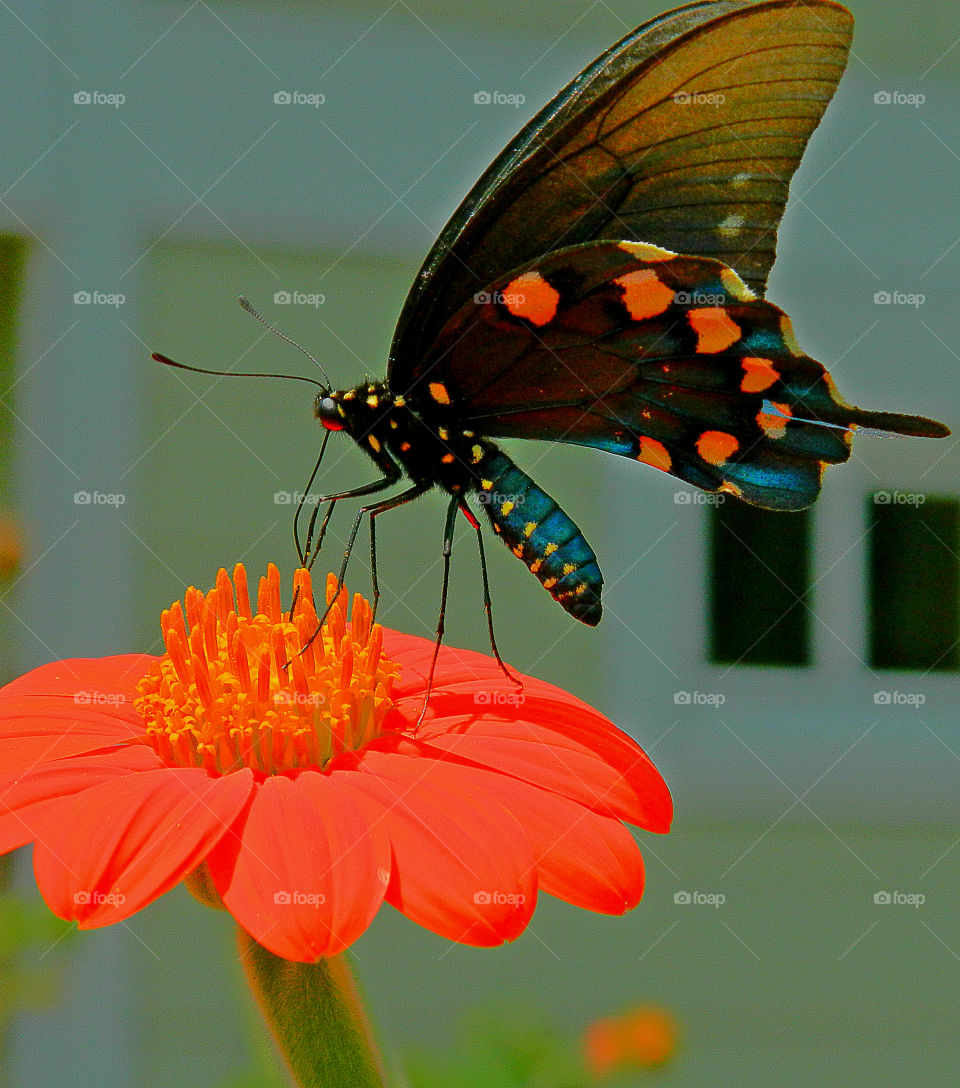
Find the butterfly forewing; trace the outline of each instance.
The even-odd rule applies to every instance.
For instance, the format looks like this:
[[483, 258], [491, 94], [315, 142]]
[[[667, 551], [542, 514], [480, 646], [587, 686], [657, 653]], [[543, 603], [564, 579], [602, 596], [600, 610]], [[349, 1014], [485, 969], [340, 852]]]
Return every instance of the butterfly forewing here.
[[775, 254], [776, 231], [785, 206], [789, 182], [844, 70], [853, 22], [846, 9], [825, 0], [797, 3], [775, 1], [767, 4], [712, 3], [692, 5], [645, 24], [608, 51], [561, 92], [498, 157], [458, 209], [428, 255], [405, 304], [392, 346], [389, 379], [394, 390], [405, 394], [422, 374], [424, 356], [446, 320], [479, 289], [546, 252], [600, 238], [651, 241], [678, 251], [721, 258], [762, 294]]

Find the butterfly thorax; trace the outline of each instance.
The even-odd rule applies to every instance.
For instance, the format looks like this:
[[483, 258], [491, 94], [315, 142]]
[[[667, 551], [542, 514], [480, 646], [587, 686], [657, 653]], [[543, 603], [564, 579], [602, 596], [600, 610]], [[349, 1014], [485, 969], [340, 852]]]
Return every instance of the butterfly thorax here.
[[327, 429], [346, 431], [388, 476], [395, 474], [397, 465], [414, 483], [435, 485], [452, 494], [465, 493], [482, 488], [484, 462], [498, 451], [496, 445], [460, 425], [443, 387], [435, 383], [429, 387], [428, 400], [408, 398], [394, 393], [385, 382], [366, 382], [352, 389], [335, 391], [317, 397], [314, 414]]
[[513, 553], [522, 560], [561, 605], [588, 625], [598, 623], [601, 613], [600, 596], [602, 578], [593, 552], [574, 523], [555, 502], [494, 443], [458, 423], [446, 387], [438, 382], [428, 383], [425, 396], [407, 398], [393, 393], [385, 383], [364, 383], [353, 389], [318, 395], [314, 414], [328, 430], [345, 430], [388, 476], [398, 476], [398, 467], [417, 484], [441, 487], [453, 496], [475, 492], [495, 531]]

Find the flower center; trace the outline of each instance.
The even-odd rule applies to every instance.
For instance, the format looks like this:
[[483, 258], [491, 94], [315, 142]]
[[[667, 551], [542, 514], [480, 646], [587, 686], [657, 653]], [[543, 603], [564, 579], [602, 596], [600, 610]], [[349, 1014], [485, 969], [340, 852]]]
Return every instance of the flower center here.
[[247, 767], [267, 775], [305, 768], [321, 768], [340, 752], [359, 748], [381, 733], [384, 716], [394, 706], [391, 689], [400, 667], [382, 655], [382, 627], [372, 624], [371, 606], [361, 595], [354, 595], [351, 623], [347, 624], [347, 591], [329, 574], [326, 587], [327, 616], [319, 632], [309, 571], [300, 568], [294, 575], [294, 614], [281, 612], [279, 572], [273, 564], [259, 584], [256, 615], [251, 612], [245, 568], [236, 565], [233, 585], [224, 569], [219, 570], [216, 587], [205, 595], [192, 587], [160, 617], [166, 651], [153, 665], [139, 684], [135, 706], [146, 722], [146, 740], [167, 764], [201, 767], [216, 775]]

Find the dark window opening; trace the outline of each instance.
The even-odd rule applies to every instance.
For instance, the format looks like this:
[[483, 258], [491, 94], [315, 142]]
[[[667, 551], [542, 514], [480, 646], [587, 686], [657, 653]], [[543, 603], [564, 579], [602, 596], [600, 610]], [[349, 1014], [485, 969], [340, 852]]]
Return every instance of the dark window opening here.
[[960, 504], [956, 499], [930, 498], [918, 493], [877, 491], [869, 504], [870, 661], [874, 667], [949, 671], [960, 669], [960, 653], [957, 642], [960, 630]]
[[730, 500], [717, 507], [710, 521], [710, 659], [722, 663], [798, 666], [810, 663], [810, 617], [805, 602], [810, 589], [810, 518], [807, 511], [788, 513], [769, 511]]

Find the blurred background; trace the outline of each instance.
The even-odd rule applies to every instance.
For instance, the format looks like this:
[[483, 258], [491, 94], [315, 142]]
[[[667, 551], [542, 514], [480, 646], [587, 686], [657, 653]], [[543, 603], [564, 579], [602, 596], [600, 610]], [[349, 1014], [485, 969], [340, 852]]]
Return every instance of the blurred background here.
[[[304, 490], [320, 442], [308, 388], [295, 382], [221, 379], [173, 371], [150, 361], [152, 349], [197, 366], [311, 374], [311, 364], [238, 309], [239, 293], [317, 356], [340, 387], [383, 376], [393, 325], [422, 258], [454, 208], [494, 155], [565, 82], [628, 30], [663, 10], [663, 0], [444, 4], [439, 0], [316, 3], [8, 2], [1, 6], [3, 122], [0, 132], [0, 499], [6, 510], [4, 545], [20, 562], [0, 592], [0, 663], [5, 678], [54, 658], [160, 650], [158, 614], [189, 585], [211, 586], [219, 566], [295, 568], [291, 495]], [[572, 515], [596, 549], [606, 578], [604, 623], [595, 631], [572, 622], [504, 548], [488, 547], [500, 647], [512, 665], [578, 692], [640, 741], [672, 786], [678, 814], [669, 838], [643, 837], [649, 885], [642, 905], [625, 919], [592, 916], [544, 898], [528, 932], [513, 946], [487, 952], [445, 944], [386, 908], [352, 953], [391, 1061], [413, 1046], [444, 1046], [476, 1002], [535, 1005], [569, 1030], [639, 999], [668, 1008], [681, 1026], [681, 1049], [656, 1080], [664, 1085], [956, 1084], [956, 1010], [960, 1001], [958, 636], [960, 632], [960, 452], [956, 443], [859, 436], [850, 464], [828, 471], [821, 501], [806, 515], [768, 515], [711, 501], [664, 475], [594, 451], [514, 442], [510, 453]], [[767, 295], [791, 314], [804, 350], [830, 367], [846, 399], [863, 407], [928, 414], [960, 428], [960, 109], [960, 20], [947, 0], [904, 13], [876, 0], [860, 0], [850, 67], [794, 181]], [[125, 924], [30, 953], [59, 979], [56, 1007], [16, 1018], [3, 1083], [20, 1087], [216, 1084], [253, 1061], [229, 919], [204, 910], [179, 888]], [[382, 622], [430, 637], [437, 623], [443, 502], [433, 494], [380, 520]], [[458, 536], [446, 635], [452, 645], [487, 647], [474, 542], [465, 525]], [[371, 480], [370, 462], [345, 438], [327, 454], [323, 491]], [[368, 590], [367, 546], [360, 541], [348, 584]], [[479, 90], [522, 97], [520, 105], [475, 104]], [[339, 510], [328, 552], [334, 557], [351, 518]], [[278, 90], [314, 97], [315, 104], [275, 104]], [[27, 857], [18, 881], [32, 895]]]

